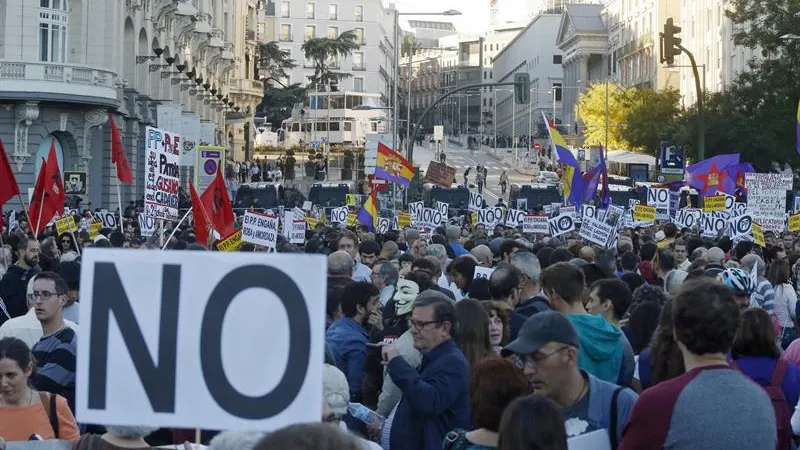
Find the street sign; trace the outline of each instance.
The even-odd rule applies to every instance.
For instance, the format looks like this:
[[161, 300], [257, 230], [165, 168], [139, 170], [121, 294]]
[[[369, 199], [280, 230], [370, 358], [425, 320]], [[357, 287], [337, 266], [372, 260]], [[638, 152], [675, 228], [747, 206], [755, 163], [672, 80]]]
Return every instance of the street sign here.
[[444, 127], [442, 126], [434, 126], [433, 136], [435, 141], [443, 141], [444, 137]]
[[319, 149], [321, 145], [321, 142], [319, 141], [314, 141], [310, 143], [312, 144], [311, 145], [312, 149]]

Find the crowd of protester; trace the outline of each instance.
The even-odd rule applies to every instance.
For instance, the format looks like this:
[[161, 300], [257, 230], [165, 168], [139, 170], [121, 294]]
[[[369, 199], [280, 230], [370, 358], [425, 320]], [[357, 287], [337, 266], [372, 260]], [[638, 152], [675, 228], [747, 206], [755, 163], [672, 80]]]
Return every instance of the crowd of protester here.
[[[305, 245], [291, 244], [279, 237], [277, 252], [325, 254], [327, 258], [326, 339], [321, 424], [298, 424], [267, 434], [203, 430], [204, 441], [216, 449], [340, 449], [451, 450], [518, 449], [567, 450], [567, 440], [598, 432], [612, 449], [795, 449], [795, 435], [800, 435], [800, 345], [797, 340], [797, 293], [800, 288], [800, 240], [795, 234], [767, 235], [765, 248], [727, 238], [709, 239], [668, 224], [622, 232], [613, 249], [583, 244], [575, 232], [557, 237], [522, 234], [517, 229], [444, 226], [427, 235], [412, 227], [376, 235], [364, 228], [342, 229], [321, 224], [307, 232]], [[141, 239], [136, 221], [126, 221], [121, 230], [104, 229], [91, 240], [86, 232], [57, 235], [51, 227], [32, 238], [21, 219], [14, 231], [3, 230], [4, 253], [0, 260], [0, 437], [7, 441], [56, 438], [74, 442], [75, 448], [137, 448], [190, 441], [195, 431], [126, 427], [101, 427], [75, 421], [76, 342], [79, 336], [80, 250], [86, 247], [146, 248], [155, 251], [157, 237]], [[164, 244], [169, 251], [206, 251], [186, 225]], [[265, 251], [245, 243], [239, 251]]]

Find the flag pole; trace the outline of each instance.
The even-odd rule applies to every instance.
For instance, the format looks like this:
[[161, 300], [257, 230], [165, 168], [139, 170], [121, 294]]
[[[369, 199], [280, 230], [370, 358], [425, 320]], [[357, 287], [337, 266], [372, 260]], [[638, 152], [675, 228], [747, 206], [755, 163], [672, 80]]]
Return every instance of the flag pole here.
[[121, 192], [120, 181], [121, 180], [117, 179], [116, 188], [118, 196], [118, 204], [119, 224], [120, 232], [124, 234], [123, 223], [123, 214], [121, 198]]
[[21, 194], [17, 194], [17, 197], [22, 207], [28, 222], [30, 228], [30, 226], [32, 226], [31, 220], [29, 216], [28, 206], [25, 204], [21, 196]]
[[172, 238], [191, 212], [191, 208], [190, 208], [183, 217], [173, 229], [171, 233], [167, 239], [166, 238], [166, 242], [161, 249], [162, 251], [166, 249], [166, 247], [171, 240]]
[[44, 199], [46, 193], [44, 189], [42, 191], [42, 198], [40, 202], [39, 215], [38, 213], [37, 219], [36, 228], [34, 232], [34, 238], [38, 238], [39, 231], [39, 227], [41, 220], [41, 215], [43, 211]]
[[8, 260], [6, 252], [4, 246], [2, 234], [2, 230], [0, 230], [0, 250], [3, 253], [4, 267], [8, 268]]

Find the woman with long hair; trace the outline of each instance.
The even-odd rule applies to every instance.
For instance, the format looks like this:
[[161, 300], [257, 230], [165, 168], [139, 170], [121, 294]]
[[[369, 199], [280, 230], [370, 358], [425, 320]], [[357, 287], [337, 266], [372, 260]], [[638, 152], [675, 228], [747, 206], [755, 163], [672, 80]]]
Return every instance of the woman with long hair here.
[[504, 301], [482, 301], [482, 303], [489, 319], [489, 325], [488, 329], [491, 348], [494, 354], [499, 355], [503, 346], [507, 344], [510, 338], [510, 332], [509, 317], [510, 305]]
[[489, 317], [480, 301], [471, 299], [464, 299], [455, 304], [457, 324], [454, 336], [454, 340], [472, 367], [477, 363], [492, 353], [489, 335]]
[[775, 259], [772, 263], [769, 270], [767, 278], [774, 290], [774, 318], [780, 327], [780, 341], [782, 349], [786, 349], [792, 341], [798, 337], [794, 327], [794, 321], [796, 313], [797, 295], [792, 286], [790, 280], [790, 270], [788, 261]]
[[538, 394], [519, 398], [512, 402], [505, 410], [501, 419], [497, 450], [568, 450], [565, 422], [561, 409], [551, 400]]
[[79, 437], [76, 421], [64, 397], [36, 390], [31, 385], [31, 378], [35, 376], [36, 366], [31, 351], [25, 342], [17, 338], [9, 337], [0, 339], [0, 436], [7, 441], [26, 441], [35, 435], [43, 439], [58, 439], [76, 441]]
[[681, 353], [673, 337], [672, 302], [668, 301], [662, 308], [656, 333], [651, 345], [640, 353], [637, 367], [638, 379], [643, 390], [661, 382], [677, 377], [686, 371]]

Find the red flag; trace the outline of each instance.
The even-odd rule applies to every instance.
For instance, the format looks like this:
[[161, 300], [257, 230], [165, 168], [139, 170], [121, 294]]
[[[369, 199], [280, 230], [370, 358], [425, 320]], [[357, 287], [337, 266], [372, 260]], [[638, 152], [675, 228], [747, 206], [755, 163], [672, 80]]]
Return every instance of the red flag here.
[[133, 184], [133, 177], [131, 168], [129, 162], [125, 153], [121, 135], [117, 127], [112, 114], [109, 112], [109, 120], [111, 125], [112, 147], [112, 162], [116, 165], [117, 177], [120, 182], [127, 184]]
[[194, 184], [190, 182], [190, 191], [192, 207], [192, 212], [196, 239], [199, 244], [206, 246], [208, 242], [209, 232], [211, 224], [203, 204], [195, 189]]
[[8, 158], [1, 140], [0, 141], [0, 205], [2, 205], [15, 196], [20, 194], [20, 190], [9, 162]]
[[56, 210], [50, 210], [50, 202], [44, 200], [47, 194], [45, 189], [47, 172], [47, 163], [43, 158], [39, 173], [32, 195], [29, 207], [29, 215], [31, 223], [29, 225], [30, 229], [37, 235], [42, 227], [48, 223], [55, 214]]
[[64, 189], [57, 157], [55, 145], [55, 138], [51, 142], [47, 163], [45, 191], [47, 194], [44, 198], [50, 202], [54, 212], [58, 212], [63, 211], [66, 196], [65, 195]]
[[222, 236], [226, 236], [234, 231], [234, 216], [224, 179], [222, 177], [221, 170], [217, 170], [216, 176], [214, 180], [206, 189], [201, 196], [201, 200], [214, 229]]

